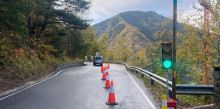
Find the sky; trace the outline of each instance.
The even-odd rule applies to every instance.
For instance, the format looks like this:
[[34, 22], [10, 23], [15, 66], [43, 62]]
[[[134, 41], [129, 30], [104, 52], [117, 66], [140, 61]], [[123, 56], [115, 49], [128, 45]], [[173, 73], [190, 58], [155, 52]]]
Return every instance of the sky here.
[[[91, 6], [87, 13], [88, 16], [86, 16], [88, 20], [89, 19], [92, 20], [91, 24], [95, 24], [110, 18], [122, 12], [131, 11], [141, 11], [145, 12], [150, 11], [154, 11], [161, 15], [165, 16], [166, 17], [172, 17], [173, 13], [173, 0], [86, 0], [91, 2]], [[192, 8], [193, 6], [193, 4], [198, 7], [200, 7], [199, 2], [198, 4], [197, 0], [177, 0], [178, 16], [178, 21], [180, 22], [185, 19], [189, 16], [198, 13], [197, 10]]]

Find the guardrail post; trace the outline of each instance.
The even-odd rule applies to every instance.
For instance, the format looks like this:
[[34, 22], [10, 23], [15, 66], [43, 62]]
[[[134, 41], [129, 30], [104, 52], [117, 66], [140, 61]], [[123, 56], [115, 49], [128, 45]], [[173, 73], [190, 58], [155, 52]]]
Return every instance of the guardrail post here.
[[133, 73], [133, 69], [129, 68], [129, 72]]
[[151, 85], [154, 85], [154, 81], [155, 80], [151, 79]]
[[141, 77], [144, 78], [144, 74], [142, 74]]
[[[155, 80], [151, 79], [151, 85], [154, 85], [154, 81]], [[153, 71], [152, 73], [154, 73]]]
[[218, 108], [220, 108], [220, 67], [214, 67], [214, 71], [213, 75], [214, 79], [214, 100], [217, 107]]

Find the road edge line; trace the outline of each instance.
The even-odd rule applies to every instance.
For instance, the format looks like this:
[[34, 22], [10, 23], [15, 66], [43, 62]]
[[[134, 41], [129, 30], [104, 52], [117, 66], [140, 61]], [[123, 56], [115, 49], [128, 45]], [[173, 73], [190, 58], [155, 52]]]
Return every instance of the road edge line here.
[[68, 69], [63, 69], [52, 75], [42, 80], [38, 81], [37, 82], [30, 85], [19, 90], [19, 88], [17, 91], [13, 92], [12, 93], [1, 98], [0, 97], [0, 101], [12, 96], [21, 92], [32, 87], [41, 83], [53, 77], [66, 70], [70, 69], [72, 68], [66, 68]]
[[156, 105], [153, 105], [153, 104], [150, 100], [145, 94], [138, 84], [137, 83], [133, 78], [130, 73], [129, 74], [125, 68], [124, 66], [125, 73], [126, 72], [133, 81], [142, 94], [144, 97], [146, 101], [147, 99], [147, 101], [153, 109], [158, 109], [154, 106]]

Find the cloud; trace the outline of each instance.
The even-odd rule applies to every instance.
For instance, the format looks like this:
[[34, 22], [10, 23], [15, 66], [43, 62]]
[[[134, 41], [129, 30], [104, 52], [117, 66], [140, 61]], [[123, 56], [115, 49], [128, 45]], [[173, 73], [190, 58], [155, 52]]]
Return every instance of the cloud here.
[[[169, 17], [173, 15], [173, 0], [88, 0], [86, 1], [91, 1], [91, 7], [89, 10], [87, 19], [88, 18], [89, 18], [93, 20], [93, 24], [96, 23], [100, 22], [109, 18], [113, 16], [122, 12], [129, 11], [145, 11], [143, 12], [150, 11], [154, 11], [164, 16]], [[178, 11], [182, 11], [186, 13], [183, 15], [187, 15], [189, 10], [190, 13], [194, 13], [194, 11], [191, 11], [193, 2], [197, 4], [198, 4], [197, 0], [178, 0]]]

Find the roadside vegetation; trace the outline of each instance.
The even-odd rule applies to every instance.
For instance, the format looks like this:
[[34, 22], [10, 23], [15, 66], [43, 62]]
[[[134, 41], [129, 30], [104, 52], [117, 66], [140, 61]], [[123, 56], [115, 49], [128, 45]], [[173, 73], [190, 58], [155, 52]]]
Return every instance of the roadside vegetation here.
[[78, 61], [82, 61], [83, 57], [87, 54], [91, 54], [95, 52], [97, 47], [96, 43], [94, 43], [95, 39], [96, 41], [95, 34], [90, 34], [93, 29], [89, 27], [88, 20], [83, 19], [78, 15], [83, 15], [88, 10], [90, 6], [90, 2], [83, 0], [78, 0], [74, 1], [68, 0], [0, 0], [0, 68], [0, 93], [7, 90], [21, 85], [29, 81], [37, 80], [37, 79], [45, 76], [54, 71], [57, 66], [67, 63]]
[[[213, 104], [214, 102], [214, 97], [212, 96], [208, 96], [209, 99], [207, 99], [207, 96], [201, 95], [178, 95], [176, 96], [177, 100], [177, 108], [180, 109], [191, 109], [193, 107], [204, 105]], [[155, 81], [154, 80], [154, 85], [151, 85], [151, 79], [148, 77], [144, 76], [144, 79], [143, 76], [142, 78], [140, 73], [134, 73], [133, 71], [133, 74], [143, 81], [146, 86], [150, 92], [154, 95], [154, 97], [158, 103], [162, 103], [162, 97], [163, 95], [167, 95], [167, 88], [161, 85]], [[159, 89], [161, 90], [158, 90]]]

